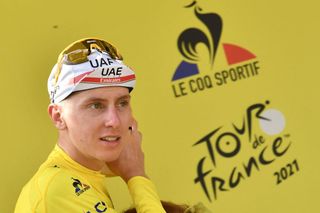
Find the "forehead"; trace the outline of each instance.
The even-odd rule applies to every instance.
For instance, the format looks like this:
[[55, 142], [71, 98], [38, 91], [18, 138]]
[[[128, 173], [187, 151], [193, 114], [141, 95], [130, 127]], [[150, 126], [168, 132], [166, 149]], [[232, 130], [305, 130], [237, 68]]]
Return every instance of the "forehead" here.
[[102, 87], [98, 88], [75, 92], [69, 97], [66, 99], [72, 101], [81, 102], [93, 100], [107, 100], [105, 101], [116, 100], [122, 98], [128, 98], [130, 97], [129, 93], [129, 89], [125, 87]]

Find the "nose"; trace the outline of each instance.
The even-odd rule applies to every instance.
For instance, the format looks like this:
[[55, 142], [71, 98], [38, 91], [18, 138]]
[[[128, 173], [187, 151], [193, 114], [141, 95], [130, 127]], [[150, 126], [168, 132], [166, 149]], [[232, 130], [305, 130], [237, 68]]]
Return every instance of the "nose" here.
[[110, 107], [105, 113], [104, 118], [105, 126], [109, 128], [111, 127], [112, 128], [118, 128], [120, 125], [120, 119], [117, 109], [114, 107]]

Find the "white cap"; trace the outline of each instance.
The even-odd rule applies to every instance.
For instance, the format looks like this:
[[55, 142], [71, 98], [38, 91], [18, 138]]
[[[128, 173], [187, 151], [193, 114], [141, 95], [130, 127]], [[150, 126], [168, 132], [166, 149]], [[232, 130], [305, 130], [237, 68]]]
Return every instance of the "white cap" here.
[[[60, 56], [58, 62], [53, 68], [48, 80], [48, 90], [51, 102], [52, 103], [58, 103], [65, 99], [73, 92], [108, 86], [119, 86], [128, 87], [130, 92], [134, 88], [135, 82], [135, 75], [132, 69], [125, 65], [122, 60], [118, 59], [113, 56], [111, 57], [108, 52], [95, 49], [91, 49], [90, 54], [86, 56], [86, 61], [78, 64], [76, 63], [65, 63], [64, 60], [67, 56], [64, 50]], [[98, 39], [84, 39], [79, 42], [90, 41]], [[83, 49], [78, 50], [74, 50], [71, 52], [79, 51], [83, 51]]]

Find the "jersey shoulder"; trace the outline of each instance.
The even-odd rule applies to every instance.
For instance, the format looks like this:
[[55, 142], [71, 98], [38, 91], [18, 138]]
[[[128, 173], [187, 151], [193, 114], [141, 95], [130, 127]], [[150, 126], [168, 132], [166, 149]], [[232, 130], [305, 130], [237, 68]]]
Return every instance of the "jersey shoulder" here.
[[[80, 212], [84, 211], [88, 207], [90, 207], [90, 200], [85, 194], [86, 191], [92, 188], [89, 184], [86, 184], [77, 172], [69, 170], [63, 167], [57, 165], [53, 165], [45, 168], [41, 168], [24, 188], [24, 192], [22, 196], [29, 200], [30, 206], [33, 212]], [[92, 195], [88, 196], [92, 198]]]
[[38, 208], [39, 209], [43, 210], [39, 212], [46, 212], [45, 209], [46, 209], [45, 204], [49, 198], [49, 201], [51, 196], [52, 190], [52, 185], [58, 192], [62, 192], [63, 183], [62, 179], [69, 176], [68, 172], [64, 169], [55, 165], [53, 166], [41, 166], [35, 174], [23, 188], [21, 192], [18, 200], [16, 206], [15, 212], [37, 212]]

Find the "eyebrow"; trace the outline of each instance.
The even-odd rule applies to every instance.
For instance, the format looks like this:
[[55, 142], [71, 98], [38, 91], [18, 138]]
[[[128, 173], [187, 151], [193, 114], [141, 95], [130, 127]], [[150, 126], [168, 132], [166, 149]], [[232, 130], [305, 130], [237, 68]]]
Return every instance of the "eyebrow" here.
[[[84, 100], [83, 103], [94, 102], [103, 102], [108, 101], [108, 98], [92, 97], [89, 98]], [[128, 94], [121, 96], [115, 99], [118, 101], [119, 100], [125, 99], [129, 99], [132, 97]]]

